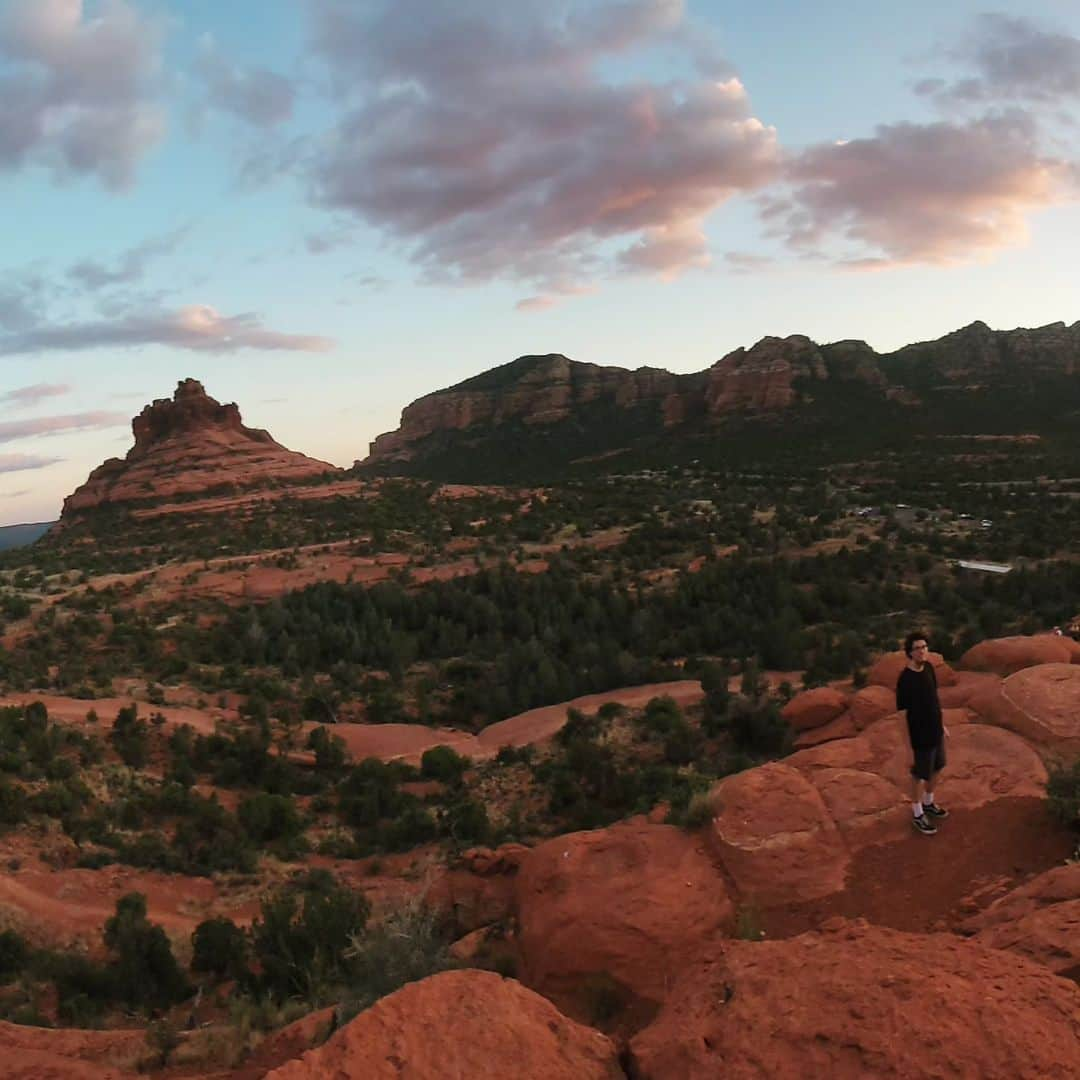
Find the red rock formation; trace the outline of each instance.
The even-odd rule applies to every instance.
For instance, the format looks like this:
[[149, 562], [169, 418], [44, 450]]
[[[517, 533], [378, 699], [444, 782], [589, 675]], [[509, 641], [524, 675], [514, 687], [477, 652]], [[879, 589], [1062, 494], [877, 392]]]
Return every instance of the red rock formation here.
[[551, 1003], [515, 981], [483, 970], [451, 971], [410, 984], [366, 1010], [317, 1049], [267, 1074], [266, 1080], [395, 1080], [405, 1076], [423, 1080], [503, 1080], [510, 1076], [524, 1080], [622, 1080], [615, 1047], [607, 1037], [560, 1014]]
[[832, 687], [818, 687], [795, 695], [782, 709], [782, 715], [796, 732], [801, 732], [820, 727], [837, 718], [847, 707], [847, 696]]
[[[870, 668], [867, 675], [868, 681], [871, 685], [878, 685], [894, 691], [900, 674], [907, 662], [907, 657], [902, 650], [882, 655]], [[934, 666], [939, 688], [954, 685], [956, 681], [956, 674], [939, 653], [931, 652], [927, 658]]]
[[202, 492], [227, 485], [242, 487], [272, 483], [291, 483], [335, 471], [335, 466], [281, 447], [265, 430], [244, 427], [236, 404], [223, 405], [208, 396], [199, 382], [188, 378], [179, 383], [173, 398], [156, 400], [132, 420], [135, 443], [124, 459], [109, 459], [91, 473], [87, 481], [65, 500], [61, 520], [68, 521], [85, 511], [102, 505], [159, 499]]
[[980, 698], [977, 704], [983, 721], [1017, 732], [1040, 750], [1072, 755], [1080, 753], [1080, 665], [1052, 663], [1023, 669], [1005, 679], [997, 693], [991, 697]]
[[983, 945], [1016, 953], [1043, 964], [1055, 972], [1080, 981], [1080, 864], [1074, 863], [1050, 870], [1000, 898], [984, 911], [966, 921], [961, 929]]
[[958, 662], [958, 667], [976, 672], [989, 672], [1004, 676], [1013, 674], [1021, 669], [1047, 663], [1080, 663], [1080, 644], [1067, 637], [1051, 634], [1042, 634], [1030, 636], [1016, 636], [982, 641], [966, 651]]
[[659, 1004], [680, 967], [733, 919], [734, 911], [723, 880], [704, 851], [701, 839], [673, 827], [632, 821], [606, 829], [570, 834], [542, 843], [525, 858], [516, 885], [523, 981], [572, 1010], [576, 1002], [575, 994], [591, 976], [607, 976], [636, 1000]]
[[678, 983], [658, 1019], [631, 1041], [632, 1075], [643, 1080], [747, 1080], [828, 1077], [832, 1080], [864, 1080], [868, 1078], [964, 1077], [1063, 1080], [1080, 1075], [1080, 987], [1029, 961], [944, 934], [916, 935], [837, 919], [825, 930], [778, 942], [731, 942], [707, 956]]
[[844, 885], [849, 855], [832, 816], [816, 787], [797, 770], [784, 763], [770, 763], [725, 778], [711, 790], [709, 800], [715, 817], [707, 834], [710, 844], [743, 897], [763, 906], [816, 899], [840, 891]]
[[829, 376], [821, 351], [808, 337], [795, 335], [786, 338], [764, 337], [748, 351], [741, 347], [726, 355], [710, 369], [705, 394], [707, 413], [711, 417], [737, 411], [759, 411], [785, 409], [795, 401], [794, 379], [825, 381]]
[[694, 391], [700, 377], [676, 375], [656, 368], [627, 369], [575, 362], [559, 354], [526, 356], [450, 388], [427, 395], [405, 407], [398, 430], [379, 436], [372, 444], [368, 462], [410, 461], [415, 446], [436, 433], [494, 426], [516, 420], [529, 425], [549, 425], [569, 417], [575, 409], [598, 400], [609, 400], [618, 407], [628, 409], [647, 402], [655, 402], [665, 425], [679, 424], [694, 412]]

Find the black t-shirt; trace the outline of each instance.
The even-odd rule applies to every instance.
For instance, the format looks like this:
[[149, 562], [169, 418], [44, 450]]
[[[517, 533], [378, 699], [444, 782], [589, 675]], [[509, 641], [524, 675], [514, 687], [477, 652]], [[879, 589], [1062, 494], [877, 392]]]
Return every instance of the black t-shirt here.
[[920, 672], [905, 666], [898, 679], [896, 690], [897, 710], [906, 711], [909, 738], [913, 749], [929, 749], [938, 745], [943, 736], [942, 712], [938, 696], [936, 674], [931, 663], [926, 662]]

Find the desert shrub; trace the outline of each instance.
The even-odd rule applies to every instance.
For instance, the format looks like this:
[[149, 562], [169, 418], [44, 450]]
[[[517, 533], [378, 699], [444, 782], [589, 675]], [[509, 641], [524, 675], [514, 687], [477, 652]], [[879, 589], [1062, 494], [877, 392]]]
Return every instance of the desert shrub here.
[[345, 981], [349, 963], [345, 952], [353, 937], [363, 931], [370, 910], [364, 897], [341, 885], [326, 871], [312, 871], [297, 883], [263, 902], [261, 916], [252, 925], [252, 950], [261, 970], [260, 988], [278, 1001], [297, 996], [310, 1001], [320, 1000], [323, 993]]
[[450, 746], [440, 745], [429, 749], [424, 752], [421, 759], [421, 776], [449, 783], [457, 782], [470, 764], [469, 760], [456, 752]]
[[227, 918], [221, 917], [201, 922], [192, 934], [193, 952], [191, 966], [193, 971], [211, 974], [220, 978], [240, 981], [248, 977], [247, 955], [248, 951], [247, 939], [243, 931]]
[[28, 963], [30, 956], [30, 949], [25, 939], [17, 931], [9, 929], [0, 932], [0, 985], [6, 984], [22, 972]]
[[792, 733], [790, 726], [781, 715], [777, 703], [766, 700], [751, 700], [739, 697], [729, 708], [726, 725], [734, 747], [752, 754], [772, 756], [782, 754], [790, 744]]
[[146, 900], [143, 894], [134, 891], [117, 900], [115, 914], [105, 922], [103, 936], [105, 945], [115, 957], [110, 966], [115, 997], [130, 1007], [141, 1009], [165, 1009], [189, 996], [191, 990], [176, 961], [168, 938], [161, 927], [149, 922], [146, 916]]
[[10, 826], [19, 824], [26, 820], [26, 801], [25, 794], [19, 786], [5, 780], [0, 779], [0, 826]]
[[149, 726], [146, 721], [138, 718], [136, 705], [132, 704], [119, 710], [109, 737], [111, 744], [124, 763], [133, 768], [141, 768], [146, 764], [149, 754]]
[[433, 912], [418, 897], [389, 912], [378, 924], [352, 936], [345, 955], [349, 968], [345, 1000], [342, 1007], [343, 1019], [348, 1019], [380, 998], [395, 991], [407, 983], [424, 978], [455, 966], [449, 952], [450, 936], [447, 928]]
[[491, 827], [485, 806], [478, 800], [465, 796], [454, 799], [440, 814], [439, 824], [442, 832], [456, 847], [463, 847], [484, 844], [490, 841], [492, 833]]
[[668, 734], [683, 721], [683, 714], [676, 702], [670, 696], [654, 697], [648, 702], [641, 716], [640, 724], [643, 730], [650, 736], [664, 736]]
[[303, 822], [293, 801], [282, 795], [274, 795], [261, 792], [240, 803], [237, 813], [240, 823], [250, 838], [258, 844], [264, 844], [290, 840], [302, 832]]

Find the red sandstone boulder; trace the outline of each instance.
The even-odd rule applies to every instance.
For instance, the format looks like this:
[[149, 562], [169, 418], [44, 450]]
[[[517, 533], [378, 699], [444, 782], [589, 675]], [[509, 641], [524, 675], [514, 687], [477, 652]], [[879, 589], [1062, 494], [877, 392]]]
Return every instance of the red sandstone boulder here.
[[817, 728], [810, 730], [804, 731], [795, 738], [794, 746], [799, 749], [817, 745], [838, 739], [849, 738], [855, 735], [858, 730], [849, 709], [835, 719]]
[[11, 1024], [0, 1020], [0, 1075], [6, 1080], [120, 1080], [137, 1075], [137, 1063], [147, 1056], [145, 1033], [141, 1030], [93, 1031], [75, 1029], [59, 1030]]
[[849, 704], [849, 708], [856, 730], [863, 730], [872, 723], [896, 711], [895, 684], [890, 687], [875, 685], [868, 685], [855, 692]]
[[[723, 779], [710, 791], [709, 800], [715, 817], [707, 834], [711, 846], [734, 882], [743, 898], [763, 906], [816, 899], [842, 890], [850, 857], [830, 812], [817, 788], [798, 770], [785, 763], [772, 762]], [[828, 747], [824, 747], [802, 753], [815, 753]]]
[[1041, 750], [1072, 755], [1080, 753], [1080, 665], [1053, 663], [1023, 669], [1005, 679], [997, 694], [979, 702], [980, 715], [984, 721], [1018, 733]]
[[820, 727], [838, 717], [847, 707], [847, 697], [834, 688], [826, 686], [805, 691], [794, 696], [782, 709], [782, 715], [796, 732], [801, 732]]
[[430, 907], [452, 922], [461, 934], [504, 921], [511, 916], [514, 909], [515, 879], [522, 861], [530, 849], [521, 844], [505, 844], [496, 849], [478, 848], [470, 849], [463, 854], [458, 865], [444, 869], [427, 890], [426, 901]]
[[701, 947], [733, 922], [733, 908], [723, 881], [704, 850], [701, 838], [672, 827], [632, 821], [605, 829], [564, 835], [537, 846], [524, 861], [517, 882], [518, 936], [524, 982], [576, 1012], [582, 982], [596, 976], [608, 977], [639, 1001], [660, 1003], [674, 975]]
[[1080, 980], [1080, 864], [1073, 863], [1050, 870], [1000, 898], [988, 908], [965, 922], [961, 931], [974, 935], [976, 941], [989, 947], [1011, 951], [1043, 964], [1056, 973]]
[[1052, 634], [1041, 634], [1029, 636], [1014, 636], [982, 641], [966, 651], [958, 662], [958, 666], [972, 671], [991, 672], [1004, 676], [1010, 675], [1024, 668], [1050, 663], [1080, 663], [1080, 645], [1066, 637]]
[[358, 1016], [321, 1046], [267, 1074], [266, 1080], [445, 1080], [505, 1080], [509, 1075], [522, 1080], [622, 1080], [615, 1047], [608, 1038], [561, 1015], [552, 1004], [515, 981], [483, 970], [446, 972], [405, 986]]
[[981, 1080], [1066, 1080], [1080, 1075], [1080, 987], [1031, 962], [945, 934], [918, 935], [836, 919], [828, 930], [777, 942], [731, 942], [707, 956], [679, 982], [658, 1018], [630, 1042], [633, 1075], [641, 1080], [758, 1080], [762, 1077], [789, 1080], [817, 1077], [844, 1080], [879, 1078], [968, 1077]]
[[956, 683], [951, 686], [939, 688], [939, 699], [943, 708], [948, 709], [967, 707], [978, 710], [980, 701], [997, 693], [1002, 681], [1001, 676], [993, 673], [966, 671], [957, 671], [956, 676]]
[[[1035, 750], [1023, 738], [991, 726], [969, 723], [967, 710], [946, 710], [944, 719], [951, 736], [946, 740], [947, 766], [942, 779], [942, 801], [954, 807], [973, 809], [1003, 797], [1045, 797], [1046, 769]], [[855, 737], [796, 752], [785, 759], [785, 765], [804, 774], [820, 790], [826, 785], [827, 770], [839, 769], [865, 773], [888, 782], [897, 792], [898, 812], [909, 791], [911, 756], [904, 718], [898, 713], [872, 725]], [[886, 808], [884, 801], [875, 809], [875, 800], [885, 800], [886, 790], [870, 783], [866, 791], [845, 801], [842, 797], [828, 799], [830, 812], [844, 828], [847, 842], [871, 840], [870, 820], [853, 820]]]
[[[872, 665], [867, 674], [868, 683], [878, 685], [894, 691], [900, 674], [908, 659], [904, 652], [902, 650], [883, 655]], [[934, 668], [939, 687], [955, 685], [956, 674], [939, 653], [931, 652], [928, 657]]]

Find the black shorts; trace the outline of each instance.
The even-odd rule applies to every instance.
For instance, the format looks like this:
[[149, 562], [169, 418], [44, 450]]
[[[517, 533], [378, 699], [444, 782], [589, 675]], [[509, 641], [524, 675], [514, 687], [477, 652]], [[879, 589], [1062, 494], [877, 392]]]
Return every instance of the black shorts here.
[[926, 781], [930, 780], [933, 775], [945, 767], [946, 761], [944, 738], [934, 747], [922, 749], [913, 749], [913, 763], [910, 771], [913, 778]]

